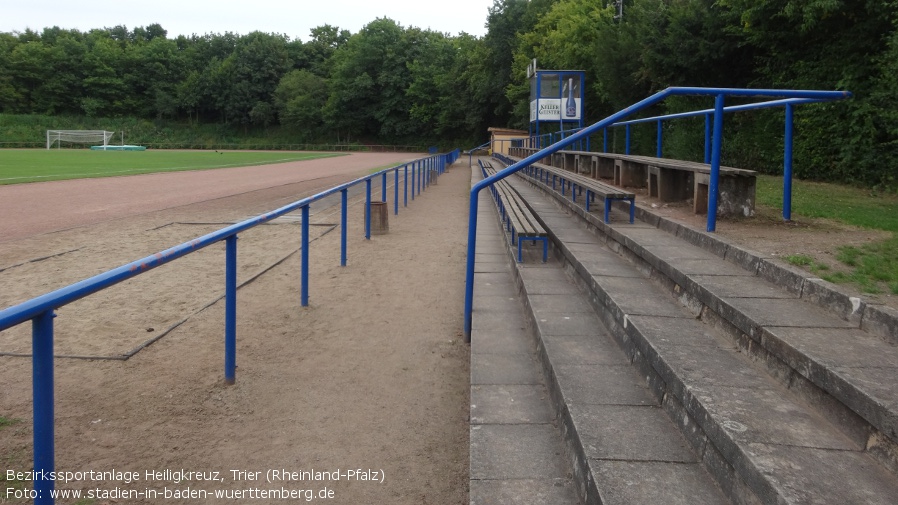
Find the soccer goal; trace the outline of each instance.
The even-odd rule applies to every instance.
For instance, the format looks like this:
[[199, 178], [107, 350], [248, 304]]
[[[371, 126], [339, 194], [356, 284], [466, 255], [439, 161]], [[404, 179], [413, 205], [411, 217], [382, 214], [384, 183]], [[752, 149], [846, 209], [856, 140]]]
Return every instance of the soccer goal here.
[[100, 144], [105, 148], [114, 134], [112, 131], [96, 130], [47, 130], [47, 149], [49, 149], [55, 144], [60, 149], [62, 142]]

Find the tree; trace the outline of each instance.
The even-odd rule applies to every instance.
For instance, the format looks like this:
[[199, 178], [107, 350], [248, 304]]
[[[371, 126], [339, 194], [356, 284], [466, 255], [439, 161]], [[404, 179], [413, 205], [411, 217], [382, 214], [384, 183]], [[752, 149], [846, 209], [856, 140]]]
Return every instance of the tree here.
[[186, 74], [182, 55], [178, 51], [175, 42], [164, 38], [154, 37], [148, 40], [143, 38], [127, 46], [124, 57], [123, 79], [128, 88], [127, 108], [138, 113], [142, 117], [160, 117], [173, 114], [170, 98], [175, 96], [177, 83], [183, 80]]
[[421, 132], [426, 132], [435, 139], [470, 137], [461, 133], [464, 123], [467, 100], [459, 100], [460, 96], [452, 91], [459, 86], [458, 76], [454, 71], [455, 60], [460, 46], [451, 38], [441, 33], [428, 30], [416, 32], [413, 43], [415, 48], [416, 56], [408, 65], [411, 81], [406, 93], [410, 118]]
[[324, 112], [329, 125], [352, 136], [376, 135], [386, 139], [396, 139], [414, 133], [405, 94], [410, 82], [410, 73], [406, 62], [411, 61], [408, 40], [401, 26], [386, 17], [367, 24], [359, 33], [352, 36], [345, 45], [336, 50], [333, 57], [333, 67], [329, 97]]
[[126, 111], [124, 103], [127, 99], [128, 88], [123, 79], [121, 70], [124, 58], [124, 52], [119, 44], [103, 32], [96, 31], [91, 33], [91, 40], [89, 44], [89, 49], [83, 61], [84, 74], [82, 107], [85, 113], [90, 116], [100, 116], [120, 114]]
[[487, 33], [483, 39], [484, 48], [482, 64], [478, 78], [482, 81], [478, 89], [480, 96], [473, 97], [478, 101], [486, 103], [486, 122], [493, 126], [505, 126], [520, 125], [513, 117], [513, 111], [516, 104], [510, 101], [506, 93], [506, 87], [520, 77], [512, 73], [515, 52], [519, 44], [518, 37], [522, 34], [530, 32], [539, 20], [559, 0], [494, 0], [493, 6], [488, 10], [487, 23]]
[[[515, 104], [515, 117], [519, 120], [518, 126], [525, 126], [529, 113], [529, 84], [526, 80], [525, 69], [532, 59], [536, 58], [541, 68], [564, 70], [582, 70], [586, 72], [585, 103], [594, 117], [597, 112], [603, 117], [614, 111], [618, 102], [627, 100], [632, 92], [633, 81], [617, 57], [621, 47], [618, 42], [619, 29], [613, 18], [615, 10], [610, 5], [603, 7], [590, 0], [564, 0], [554, 4], [530, 31], [521, 35], [514, 56], [514, 78], [506, 90], [506, 95], [511, 103]], [[622, 97], [617, 88], [620, 82], [628, 96]]]
[[342, 30], [337, 27], [326, 24], [310, 29], [311, 40], [303, 45], [307, 59], [307, 67], [314, 73], [322, 77], [326, 77], [330, 75], [331, 66], [330, 63], [334, 52], [347, 43], [352, 34], [347, 30]]
[[290, 71], [282, 78], [274, 94], [276, 108], [281, 124], [294, 129], [305, 139], [312, 139], [320, 133], [324, 123], [322, 111], [328, 97], [328, 81], [309, 70], [304, 69]]
[[0, 112], [18, 112], [16, 110], [23, 101], [21, 93], [14, 84], [15, 80], [15, 73], [12, 68], [12, 54], [18, 43], [17, 39], [12, 34], [0, 33]]
[[39, 41], [32, 41], [15, 45], [8, 59], [12, 78], [12, 84], [16, 90], [16, 94], [21, 98], [22, 102], [13, 108], [15, 112], [27, 113], [29, 112], [52, 113], [52, 110], [48, 110], [41, 96], [41, 89], [47, 81], [53, 79], [53, 68], [46, 63], [52, 59], [52, 49]]
[[254, 32], [239, 39], [234, 51], [225, 61], [225, 68], [229, 73], [230, 86], [225, 95], [224, 113], [229, 122], [246, 125], [252, 122], [251, 112], [264, 102], [269, 104], [268, 111], [273, 111], [272, 96], [277, 85], [283, 75], [290, 70], [292, 63], [289, 58], [286, 48], [288, 39], [284, 36]]
[[875, 0], [792, 0], [786, 1], [722, 0], [722, 4], [739, 14], [741, 35], [756, 49], [759, 78], [756, 85], [797, 89], [836, 89], [853, 91], [854, 99], [825, 106], [808, 106], [800, 110], [795, 148], [795, 173], [800, 176], [870, 184], [888, 181], [896, 172], [894, 160], [881, 160], [882, 147], [894, 142], [895, 137], [884, 136], [883, 132], [894, 130], [883, 122], [884, 117], [874, 101], [898, 90], [890, 87], [890, 78], [882, 72], [892, 47], [898, 13], [898, 2]]

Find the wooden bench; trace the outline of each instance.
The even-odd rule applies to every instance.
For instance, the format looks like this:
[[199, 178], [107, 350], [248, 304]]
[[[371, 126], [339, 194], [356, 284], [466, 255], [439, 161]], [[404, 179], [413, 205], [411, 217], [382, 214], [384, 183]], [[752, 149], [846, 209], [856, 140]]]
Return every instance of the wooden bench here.
[[[628, 164], [633, 167], [641, 167], [649, 196], [665, 202], [680, 201], [694, 199], [693, 209], [696, 214], [704, 214], [707, 210], [711, 169], [709, 164], [695, 162], [630, 155], [624, 155], [615, 162], [615, 181], [623, 176], [624, 169], [618, 165]], [[753, 215], [754, 208], [757, 172], [751, 170], [721, 166], [719, 172], [719, 190], [718, 213], [726, 215], [736, 214], [747, 217]]]
[[[526, 203], [508, 182], [500, 179], [489, 187], [498, 207], [503, 224], [511, 234], [512, 245], [517, 245], [517, 262], [523, 262], [522, 253], [522, 242], [526, 240], [534, 243], [542, 241], [543, 247], [543, 262], [547, 262], [548, 254], [548, 234], [532, 213]], [[484, 178], [497, 174], [497, 169], [492, 166], [491, 162], [478, 160]]]
[[635, 194], [592, 178], [569, 171], [536, 163], [525, 169], [526, 173], [547, 185], [551, 182], [552, 188], [557, 191], [559, 181], [562, 196], [567, 196], [567, 190], [570, 189], [572, 201], [576, 203], [578, 194], [582, 194], [584, 189], [586, 193], [584, 203], [586, 211], [590, 212], [590, 205], [596, 196], [604, 199], [604, 214], [603, 219], [605, 223], [609, 223], [611, 206], [614, 200], [628, 201], [629, 205], [629, 221], [633, 224], [635, 216]]
[[[578, 151], [561, 151], [561, 164], [552, 157], [545, 158], [541, 161], [555, 167], [589, 174], [595, 179], [602, 178], [611, 179], [616, 186], [646, 188], [649, 197], [655, 197], [664, 202], [686, 201], [693, 198], [693, 211], [697, 214], [707, 213], [711, 169], [710, 164], [646, 156]], [[757, 171], [721, 166], [718, 183], [718, 215], [738, 215], [747, 217], [754, 214]], [[517, 147], [509, 149], [512, 156], [525, 157], [535, 153], [536, 149]]]

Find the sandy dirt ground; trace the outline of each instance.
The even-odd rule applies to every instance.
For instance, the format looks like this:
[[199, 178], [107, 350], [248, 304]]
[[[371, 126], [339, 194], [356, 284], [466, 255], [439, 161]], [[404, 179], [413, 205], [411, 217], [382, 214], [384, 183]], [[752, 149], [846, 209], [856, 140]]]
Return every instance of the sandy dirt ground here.
[[[305, 502], [309, 491], [327, 503], [466, 504], [468, 473], [468, 349], [462, 338], [466, 219], [470, 173], [466, 166], [450, 170], [390, 220], [390, 233], [364, 240], [362, 206], [358, 196], [350, 201], [348, 266], [339, 267], [339, 211], [313, 207], [309, 308], [299, 306], [299, 220], [285, 218], [240, 235], [237, 282], [248, 282], [238, 292], [237, 384], [223, 385], [223, 302], [224, 251], [220, 243], [59, 310], [56, 354], [115, 358], [164, 333], [163, 337], [126, 360], [58, 358], [56, 362], [56, 465], [58, 470], [138, 472], [139, 481], [104, 480], [57, 484], [57, 489], [100, 489], [100, 498], [80, 503], [170, 503], [163, 491], [245, 492], [240, 503]], [[63, 221], [0, 241], [0, 306], [6, 306], [128, 262], [389, 165], [409, 159], [409, 155], [382, 154], [300, 162], [288, 170], [293, 178], [263, 177], [259, 167], [237, 170], [236, 183], [206, 194], [194, 188], [193, 204], [178, 198], [149, 199], [151, 206], [118, 206], [114, 217], [102, 210], [82, 214], [82, 222]], [[31, 362], [27, 357], [0, 356], [0, 415], [14, 423], [0, 429], [0, 470], [31, 469]], [[178, 193], [190, 183], [174, 174], [114, 178], [154, 193]], [[30, 353], [29, 329], [20, 327], [0, 334], [0, 353]], [[217, 471], [221, 481], [177, 480], [174, 473], [148, 482], [146, 471]], [[337, 481], [319, 473], [320, 480], [265, 481], [269, 470], [296, 472], [342, 472]], [[294, 500], [252, 499], [255, 488], [303, 491]], [[120, 498], [115, 489], [158, 493], [156, 497]], [[209, 496], [185, 503], [235, 503]], [[215, 181], [229, 179], [222, 171], [214, 171]], [[19, 489], [30, 484], [2, 482]]]

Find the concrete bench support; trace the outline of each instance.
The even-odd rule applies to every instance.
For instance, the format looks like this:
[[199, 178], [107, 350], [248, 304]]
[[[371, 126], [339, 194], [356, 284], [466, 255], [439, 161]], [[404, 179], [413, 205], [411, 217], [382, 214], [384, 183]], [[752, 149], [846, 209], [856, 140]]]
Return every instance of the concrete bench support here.
[[687, 171], [675, 170], [652, 165], [647, 166], [648, 177], [647, 181], [648, 185], [648, 193], [649, 197], [654, 197], [665, 202], [681, 201], [693, 198], [694, 192], [693, 174]]
[[[655, 197], [664, 202], [672, 202], [693, 200], [694, 213], [707, 214], [710, 168], [708, 164], [678, 160], [632, 155], [575, 151], [562, 151], [552, 156], [551, 163], [544, 164], [578, 173], [583, 173], [594, 179], [611, 179], [614, 185], [624, 187], [647, 188], [648, 196]], [[720, 171], [717, 215], [723, 216], [750, 216], [754, 214], [756, 179], [756, 171], [721, 166]], [[522, 158], [533, 154], [537, 150], [526, 148], [512, 148], [511, 154]]]
[[623, 159], [618, 159], [614, 161], [614, 184], [623, 187], [632, 187], [639, 188], [646, 187], [647, 171], [647, 165]]

